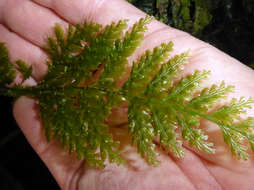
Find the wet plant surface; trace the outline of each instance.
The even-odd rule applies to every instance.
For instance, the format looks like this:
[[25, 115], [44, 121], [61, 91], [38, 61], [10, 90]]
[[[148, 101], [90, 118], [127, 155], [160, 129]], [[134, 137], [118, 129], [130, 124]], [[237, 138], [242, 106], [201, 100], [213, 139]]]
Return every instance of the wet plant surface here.
[[[0, 179], [1, 189], [29, 189], [59, 189], [55, 181], [44, 164], [30, 146], [16, 124], [12, 115], [12, 102], [10, 98], [0, 97], [1, 114], [2, 122], [1, 126], [2, 130], [0, 134], [0, 149], [1, 153], [0, 160]], [[217, 7], [214, 7], [209, 10], [212, 18], [209, 24], [203, 28], [203, 30], [193, 34], [201, 39], [206, 41], [239, 60], [245, 64], [250, 65], [254, 63], [254, 4], [253, 0], [245, 0], [241, 1], [231, 0], [222, 1], [218, 0], [214, 1]], [[162, 0], [158, 1], [148, 0], [131, 0], [135, 5], [151, 13], [153, 13], [162, 20], [164, 20], [169, 23], [170, 19], [167, 17], [172, 15], [169, 9], [168, 1]], [[193, 13], [193, 3], [191, 7]]]

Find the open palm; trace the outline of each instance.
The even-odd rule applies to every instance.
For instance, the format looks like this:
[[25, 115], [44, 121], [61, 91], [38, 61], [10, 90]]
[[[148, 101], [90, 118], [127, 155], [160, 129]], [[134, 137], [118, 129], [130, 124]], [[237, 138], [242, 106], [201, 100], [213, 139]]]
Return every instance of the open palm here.
[[[114, 110], [109, 120], [114, 138], [120, 141], [123, 154], [127, 161], [126, 165], [119, 167], [113, 164], [108, 164], [104, 170], [98, 170], [87, 167], [83, 161], [76, 160], [74, 155], [68, 155], [55, 140], [48, 144], [44, 136], [40, 120], [36, 100], [23, 97], [14, 102], [14, 115], [25, 136], [47, 166], [62, 189], [99, 190], [163, 190], [216, 189], [239, 189], [248, 190], [254, 187], [254, 158], [253, 154], [248, 161], [241, 162], [232, 157], [228, 148], [224, 145], [222, 136], [219, 129], [210, 123], [204, 122], [202, 126], [209, 136], [209, 140], [213, 142], [217, 148], [216, 155], [209, 155], [202, 153], [197, 153], [185, 144], [185, 158], [177, 159], [168, 154], [163, 153], [158, 147], [159, 154], [158, 158], [162, 163], [157, 167], [148, 166], [136, 151], [135, 147], [130, 146], [130, 140], [127, 136], [126, 117], [126, 108]], [[46, 42], [46, 37], [52, 33], [52, 28], [57, 22], [67, 27], [68, 23], [74, 24], [81, 23], [84, 19], [105, 25], [120, 19], [129, 19], [129, 24], [132, 24], [145, 14], [124, 1], [120, 0], [5, 0], [0, 0], [0, 41], [5, 42], [11, 53], [10, 57], [12, 61], [22, 59], [33, 66], [33, 77], [25, 82], [30, 85], [35, 85], [37, 81], [41, 80], [47, 69], [45, 62], [47, 56], [41, 48]], [[225, 82], [236, 86], [234, 97], [247, 96], [254, 96], [254, 84], [249, 81], [254, 81], [254, 72], [239, 62], [213, 47], [192, 37], [186, 33], [176, 30], [154, 20], [149, 26], [143, 44], [130, 59], [130, 63], [147, 49], [150, 49], [164, 42], [173, 41], [175, 45], [173, 54], [178, 54], [190, 49], [190, 56], [189, 63], [182, 75], [190, 74], [195, 70], [212, 70], [211, 80], [206, 84]], [[253, 116], [254, 110], [249, 110], [248, 115]], [[15, 81], [19, 82], [21, 80], [18, 76]]]

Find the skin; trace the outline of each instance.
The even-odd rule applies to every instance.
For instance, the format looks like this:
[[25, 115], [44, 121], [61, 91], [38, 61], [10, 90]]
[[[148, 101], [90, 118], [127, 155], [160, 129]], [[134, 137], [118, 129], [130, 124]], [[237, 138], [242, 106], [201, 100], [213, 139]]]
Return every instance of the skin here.
[[[229, 149], [223, 142], [223, 138], [218, 127], [208, 122], [202, 122], [202, 127], [209, 136], [209, 141], [213, 142], [217, 148], [216, 155], [210, 155], [200, 152], [196, 152], [185, 144], [185, 157], [181, 159], [174, 158], [170, 153], [166, 154], [158, 148], [158, 158], [161, 163], [159, 167], [148, 166], [136, 151], [135, 147], [130, 146], [130, 140], [127, 136], [126, 115], [126, 109], [115, 110], [110, 117], [111, 130], [115, 139], [121, 142], [121, 150], [124, 151], [123, 157], [127, 159], [127, 164], [118, 167], [114, 164], [107, 164], [105, 169], [101, 170], [88, 167], [83, 161], [76, 160], [74, 155], [68, 155], [55, 140], [49, 143], [45, 139], [40, 119], [36, 100], [22, 97], [15, 101], [13, 110], [16, 120], [28, 141], [49, 169], [61, 188], [61, 189], [100, 190], [104, 189], [117, 190], [167, 190], [184, 189], [188, 190], [195, 189], [210, 189], [214, 190], [227, 189], [231, 190], [238, 189], [248, 190], [254, 187], [254, 157], [252, 152], [248, 161], [239, 161], [232, 157]], [[33, 66], [33, 77], [26, 81], [26, 85], [36, 85], [37, 81], [41, 80], [47, 69], [45, 62], [47, 56], [41, 48], [46, 42], [46, 37], [52, 33], [52, 28], [57, 22], [65, 26], [69, 23], [74, 24], [81, 23], [84, 19], [105, 25], [120, 19], [129, 19], [130, 26], [145, 14], [131, 5], [121, 0], [65, 0], [0, 0], [0, 41], [5, 42], [10, 52], [10, 57], [13, 62], [18, 59], [22, 59]], [[148, 27], [143, 44], [130, 59], [130, 63], [143, 52], [165, 42], [173, 41], [174, 45], [173, 55], [190, 50], [189, 64], [185, 68], [181, 75], [189, 74], [196, 70], [212, 70], [210, 80], [204, 85], [218, 84], [223, 80], [229, 85], [235, 85], [235, 93], [229, 97], [254, 96], [254, 84], [249, 81], [254, 81], [254, 72], [233, 58], [213, 47], [181, 31], [174, 29], [154, 20]], [[247, 116], [254, 116], [254, 109], [247, 111]], [[20, 74], [15, 81], [20, 82]]]

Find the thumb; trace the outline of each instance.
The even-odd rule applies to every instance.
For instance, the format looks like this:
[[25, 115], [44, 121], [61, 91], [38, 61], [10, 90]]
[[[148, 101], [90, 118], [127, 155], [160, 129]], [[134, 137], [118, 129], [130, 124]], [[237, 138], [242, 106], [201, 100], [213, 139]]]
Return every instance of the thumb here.
[[49, 169], [52, 174], [61, 188], [62, 189], [76, 189], [75, 185], [77, 185], [78, 176], [79, 176], [82, 169], [85, 165], [82, 161], [78, 161], [74, 155], [69, 155], [67, 151], [60, 146], [57, 141], [48, 142], [45, 137], [43, 128], [39, 118], [39, 108], [38, 103], [34, 100], [26, 97], [22, 97], [15, 101], [13, 112], [16, 120], [19, 126], [30, 144], [40, 157]]

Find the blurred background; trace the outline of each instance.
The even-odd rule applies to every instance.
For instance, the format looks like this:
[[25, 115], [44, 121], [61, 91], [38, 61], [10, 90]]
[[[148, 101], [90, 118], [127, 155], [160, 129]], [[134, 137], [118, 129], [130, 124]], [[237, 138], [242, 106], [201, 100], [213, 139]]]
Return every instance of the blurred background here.
[[[190, 33], [198, 38], [211, 44], [239, 60], [248, 66], [254, 68], [254, 0], [165, 0], [128, 0], [129, 2], [151, 15], [153, 15], [159, 20], [171, 26]], [[1, 125], [0, 142], [0, 190], [25, 190], [52, 189], [57, 190], [59, 188], [49, 172], [37, 155], [30, 146], [16, 124], [12, 114], [12, 99], [0, 96]]]
[[175, 28], [188, 32], [198, 38], [209, 43], [241, 61], [245, 64], [253, 67], [254, 65], [254, 0], [177, 0], [127, 0], [139, 8], [151, 15], [153, 15], [159, 20]]

